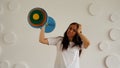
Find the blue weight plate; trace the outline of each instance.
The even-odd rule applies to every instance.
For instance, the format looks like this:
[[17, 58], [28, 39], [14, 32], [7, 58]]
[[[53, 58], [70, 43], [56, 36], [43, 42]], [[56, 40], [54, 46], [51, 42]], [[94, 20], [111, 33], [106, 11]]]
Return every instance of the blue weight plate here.
[[52, 32], [54, 30], [56, 25], [55, 21], [52, 17], [48, 16], [45, 28], [45, 32], [48, 33]]

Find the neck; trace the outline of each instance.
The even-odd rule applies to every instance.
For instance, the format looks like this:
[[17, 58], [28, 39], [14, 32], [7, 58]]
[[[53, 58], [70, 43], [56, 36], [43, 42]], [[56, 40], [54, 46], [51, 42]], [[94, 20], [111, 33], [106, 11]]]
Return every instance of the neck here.
[[72, 38], [69, 38], [69, 41], [72, 41]]

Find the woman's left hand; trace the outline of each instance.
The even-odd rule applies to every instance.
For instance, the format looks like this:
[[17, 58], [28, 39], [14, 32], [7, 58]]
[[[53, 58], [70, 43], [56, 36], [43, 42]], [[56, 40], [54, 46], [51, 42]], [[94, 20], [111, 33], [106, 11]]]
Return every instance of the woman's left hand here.
[[78, 34], [82, 33], [82, 26], [83, 25], [79, 24], [79, 27], [77, 31]]

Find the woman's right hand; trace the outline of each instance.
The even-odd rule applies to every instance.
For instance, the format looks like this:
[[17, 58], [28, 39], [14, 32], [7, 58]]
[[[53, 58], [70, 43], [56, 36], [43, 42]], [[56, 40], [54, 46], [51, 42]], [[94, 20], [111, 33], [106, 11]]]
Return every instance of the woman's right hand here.
[[39, 42], [44, 44], [48, 44], [48, 40], [49, 39], [45, 38], [45, 26], [43, 26], [40, 31], [39, 40]]

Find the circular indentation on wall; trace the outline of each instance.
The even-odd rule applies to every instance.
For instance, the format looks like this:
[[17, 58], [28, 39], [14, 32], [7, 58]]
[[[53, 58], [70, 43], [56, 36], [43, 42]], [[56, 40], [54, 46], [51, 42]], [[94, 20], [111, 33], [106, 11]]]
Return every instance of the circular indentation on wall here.
[[4, 25], [0, 24], [0, 35], [3, 31], [3, 26]]
[[109, 17], [109, 18], [111, 22], [115, 22], [119, 21], [120, 17], [120, 14], [116, 13], [112, 13], [114, 14], [110, 14]]
[[6, 60], [2, 61], [0, 61], [0, 68], [10, 68], [10, 62]]
[[2, 47], [0, 45], [0, 56], [2, 53]]
[[96, 14], [95, 4], [94, 3], [90, 3], [88, 6], [88, 11], [90, 15], [95, 16]]
[[93, 4], [91, 2], [88, 6], [88, 11], [90, 15], [94, 16], [95, 14], [94, 15]]
[[0, 4], [0, 14], [3, 14], [3, 6], [4, 5]]
[[18, 9], [19, 9], [20, 5], [17, 0], [10, 0], [8, 3], [8, 8], [10, 11], [14, 11]]
[[29, 68], [29, 66], [24, 62], [20, 62], [16, 64], [14, 64], [13, 68]]
[[107, 56], [105, 62], [107, 67], [110, 68], [120, 68], [120, 61], [118, 57], [113, 55], [109, 55], [111, 56]]
[[16, 34], [14, 32], [10, 32], [5, 34], [4, 33], [3, 40], [4, 42], [8, 44], [14, 44], [16, 41]]
[[115, 40], [119, 40], [120, 38], [120, 29], [116, 28], [112, 28], [114, 29], [111, 29], [109, 34], [111, 39], [115, 41]]
[[103, 41], [99, 43], [99, 49], [102, 51], [106, 51], [110, 49], [110, 43], [107, 41]]
[[88, 6], [88, 13], [93, 16], [100, 14], [102, 12], [101, 9], [100, 5], [96, 4], [96, 2], [92, 2], [94, 3], [90, 3]]

